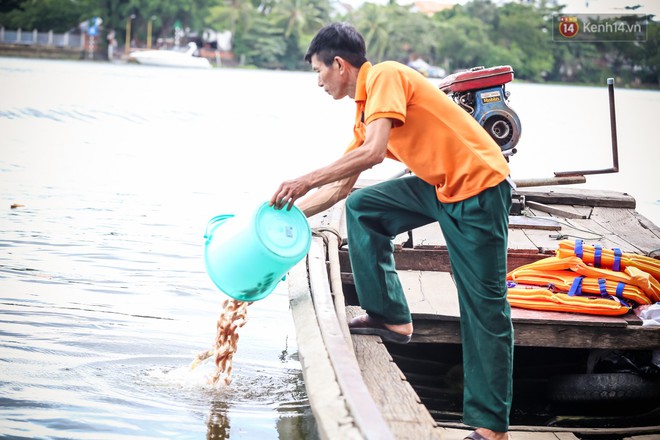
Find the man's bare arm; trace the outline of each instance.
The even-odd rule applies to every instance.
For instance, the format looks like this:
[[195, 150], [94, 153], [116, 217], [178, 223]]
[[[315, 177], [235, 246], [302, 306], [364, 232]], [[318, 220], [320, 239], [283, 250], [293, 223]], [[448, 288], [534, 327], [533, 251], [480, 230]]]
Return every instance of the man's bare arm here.
[[347, 197], [357, 180], [358, 175], [356, 175], [321, 187], [315, 192], [300, 201], [297, 206], [302, 210], [307, 217], [310, 217], [329, 208], [341, 200]]
[[316, 170], [295, 179], [283, 182], [271, 198], [270, 204], [279, 209], [287, 205], [289, 210], [295, 201], [306, 194], [312, 189], [347, 178], [357, 178], [361, 172], [382, 162], [386, 155], [389, 136], [392, 125], [392, 120], [385, 118], [374, 120], [367, 126], [365, 141], [362, 146], [346, 154], [336, 161], [325, 167]]

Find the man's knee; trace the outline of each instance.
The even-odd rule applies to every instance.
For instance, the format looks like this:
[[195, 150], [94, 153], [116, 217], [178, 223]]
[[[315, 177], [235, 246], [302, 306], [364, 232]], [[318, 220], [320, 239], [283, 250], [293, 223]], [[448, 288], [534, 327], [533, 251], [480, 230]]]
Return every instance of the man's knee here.
[[348, 196], [346, 200], [345, 207], [347, 214], [361, 210], [364, 204], [364, 189], [359, 189], [354, 191]]

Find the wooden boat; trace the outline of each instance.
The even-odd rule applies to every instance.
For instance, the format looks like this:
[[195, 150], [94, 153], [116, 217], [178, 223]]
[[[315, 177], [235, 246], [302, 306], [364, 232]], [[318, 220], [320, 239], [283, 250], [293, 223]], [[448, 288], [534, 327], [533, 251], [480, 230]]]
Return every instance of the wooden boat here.
[[[342, 204], [311, 219], [315, 237], [308, 256], [289, 273], [290, 300], [305, 383], [320, 437], [331, 439], [463, 439], [471, 427], [461, 424], [462, 388], [461, 347], [457, 299], [446, 248], [439, 225], [432, 224], [394, 238], [396, 265], [412, 311], [415, 330], [410, 345], [384, 344], [378, 336], [349, 335], [346, 319], [361, 312], [357, 302], [345, 239]], [[514, 397], [511, 418], [512, 440], [575, 439], [590, 436], [649, 439], [660, 433], [660, 400], [656, 395], [627, 398], [609, 388], [600, 398], [569, 381], [569, 393], [556, 393], [565, 378], [589, 379], [586, 370], [599, 356], [649, 354], [660, 348], [660, 327], [643, 326], [634, 312], [618, 317], [511, 309], [515, 333]], [[626, 194], [555, 188], [518, 189], [513, 195], [525, 215], [511, 215], [508, 258], [509, 270], [554, 254], [559, 237], [581, 235], [587, 244], [599, 242], [604, 247], [618, 247], [627, 252], [660, 257], [660, 229], [635, 211], [635, 200]], [[629, 373], [614, 373], [607, 378], [634, 376]], [[645, 390], [655, 390], [659, 384], [653, 381]]]

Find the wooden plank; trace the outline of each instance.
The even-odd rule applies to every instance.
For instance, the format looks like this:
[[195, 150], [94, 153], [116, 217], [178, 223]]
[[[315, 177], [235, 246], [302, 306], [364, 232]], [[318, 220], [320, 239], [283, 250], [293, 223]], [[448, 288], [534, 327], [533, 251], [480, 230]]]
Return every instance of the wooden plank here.
[[302, 366], [303, 375], [311, 408], [314, 414], [320, 436], [325, 439], [340, 438], [362, 438], [347, 407], [325, 347], [316, 317], [309, 287], [306, 263], [304, 260], [290, 271], [288, 276], [290, 305], [295, 325], [299, 359]]
[[[641, 214], [635, 211], [635, 216], [639, 221], [641, 226], [643, 227], [660, 239], [660, 226], [656, 225], [647, 218]], [[660, 255], [651, 255], [655, 258], [660, 258]]]
[[616, 231], [618, 237], [624, 240], [636, 249], [636, 253], [647, 255], [654, 250], [660, 248], [660, 239], [641, 224], [638, 218], [634, 215], [634, 211], [606, 208], [595, 208], [591, 218], [598, 224], [611, 231]]
[[314, 307], [322, 337], [335, 373], [338, 383], [350, 412], [362, 436], [366, 439], [391, 439], [395, 438], [386, 425], [381, 414], [363, 382], [355, 356], [348, 348], [338, 321], [331, 296], [325, 261], [325, 252], [321, 239], [314, 239], [307, 258], [311, 292], [314, 303]]
[[551, 432], [529, 432], [524, 431], [520, 432], [514, 432], [510, 434], [510, 440], [558, 440], [561, 438], [570, 438], [577, 439], [577, 437], [572, 434], [569, 435], [572, 437], [558, 437], [557, 433]]
[[530, 229], [525, 229], [523, 232], [527, 238], [535, 247], [539, 252], [554, 255], [555, 251], [557, 250], [559, 241], [557, 237], [557, 233], [549, 233], [549, 231]]
[[[524, 430], [517, 430], [517, 426], [510, 426], [509, 439], [512, 440], [578, 440], [578, 437], [569, 432], [549, 432], [551, 431], [536, 432]], [[463, 440], [468, 433], [471, 432], [471, 428], [464, 428], [466, 429], [449, 428], [445, 428], [445, 433], [444, 440]]]
[[623, 438], [623, 440], [656, 440], [660, 439], [660, 430], [659, 428], [658, 433], [645, 435], [628, 436]]
[[611, 191], [605, 191], [589, 190], [574, 188], [556, 188], [540, 187], [534, 190], [516, 190], [514, 193], [524, 195], [526, 200], [534, 201], [546, 204], [569, 205], [578, 205], [598, 207], [628, 208], [633, 209], [637, 206], [634, 198], [628, 194]]
[[561, 225], [555, 221], [551, 219], [533, 217], [525, 216], [509, 216], [509, 229], [539, 229], [546, 230], [557, 231], [561, 229]]
[[459, 312], [458, 297], [455, 284], [450, 274], [446, 272], [412, 271], [398, 271], [399, 277], [411, 311], [411, 313], [459, 317]]
[[[403, 374], [395, 363], [379, 337], [364, 335], [352, 335], [357, 362], [360, 366], [365, 383], [387, 423], [397, 439], [442, 439], [444, 430], [438, 427], [435, 421]], [[346, 313], [349, 318], [365, 312], [360, 307], [348, 307]]]
[[520, 229], [509, 229], [508, 234], [508, 250], [523, 250], [534, 251], [538, 252], [538, 248], [531, 239], [530, 240], [524, 230]]
[[379, 337], [363, 335], [353, 335], [353, 342], [355, 350], [365, 383], [387, 423], [397, 439], [442, 438], [442, 430], [438, 428], [433, 418], [424, 406], [410, 384], [407, 381], [392, 359]]
[[526, 205], [531, 208], [544, 212], [566, 218], [583, 219], [588, 218], [588, 215], [574, 212], [576, 210], [565, 209], [559, 205], [548, 205], [538, 202], [530, 201], [526, 201]]
[[[551, 323], [556, 324], [607, 327], [611, 327], [624, 328], [628, 326], [627, 315], [619, 316], [606, 316], [561, 312], [533, 310], [513, 307], [511, 309], [512, 319], [514, 326], [518, 323], [523, 324], [547, 324]], [[635, 316], [631, 312], [629, 315]]]
[[[451, 267], [447, 250], [443, 249], [430, 250], [428, 249], [399, 249], [394, 252], [396, 266], [398, 270], [423, 270], [430, 271], [451, 272]], [[554, 252], [540, 253], [535, 249], [531, 251], [517, 250], [510, 251], [507, 257], [507, 270], [510, 271], [525, 264], [554, 255]], [[343, 274], [342, 276], [345, 281], [351, 283], [352, 276], [349, 256], [347, 250], [341, 249], [339, 253], [340, 266]]]
[[438, 222], [434, 222], [413, 230], [413, 246], [416, 248], [435, 248], [446, 247], [446, 241]]
[[[605, 248], [619, 247], [625, 252], [638, 253], [637, 249], [621, 237], [616, 229], [612, 230], [598, 223], [593, 217], [593, 212], [601, 208], [593, 208], [592, 216], [587, 219], [568, 219], [555, 217], [551, 214], [542, 213], [538, 213], [534, 210], [530, 210], [530, 214], [540, 216], [543, 218], [553, 218], [561, 225], [562, 229], [558, 234], [560, 239], [572, 239], [579, 238], [584, 240], [586, 244], [600, 244]], [[556, 239], [552, 237], [546, 237], [533, 231], [525, 230], [526, 234], [543, 250], [550, 248], [556, 248], [556, 245], [551, 241]]]
[[[652, 350], [660, 346], [660, 332], [641, 326], [631, 326], [622, 329], [609, 327], [605, 328], [576, 325], [569, 326], [558, 324], [528, 324], [519, 322], [514, 324], [514, 342], [516, 346], [543, 347], [576, 348], [626, 349], [637, 350]], [[459, 321], [431, 319], [425, 319], [426, 317], [412, 315], [415, 326], [412, 342], [421, 343], [448, 343], [461, 344]]]
[[[514, 323], [514, 342], [516, 346], [545, 347], [576, 348], [628, 349], [635, 350], [653, 350], [660, 346], [660, 332], [653, 328], [640, 326], [628, 326], [623, 328], [598, 326], [587, 326], [577, 323], [570, 325], [555, 322], [540, 324], [527, 323], [519, 321]], [[426, 316], [413, 315], [414, 329], [412, 342], [421, 343], [461, 343], [459, 320], [441, 319], [437, 316], [430, 317]]]

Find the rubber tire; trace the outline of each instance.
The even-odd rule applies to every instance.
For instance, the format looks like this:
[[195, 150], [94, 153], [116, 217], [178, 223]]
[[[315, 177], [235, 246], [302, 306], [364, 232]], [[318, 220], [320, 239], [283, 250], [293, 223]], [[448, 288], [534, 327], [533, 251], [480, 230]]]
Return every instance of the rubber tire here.
[[548, 385], [548, 398], [555, 402], [593, 402], [604, 401], [608, 402], [634, 400], [660, 399], [660, 380], [646, 378], [630, 373], [608, 373], [606, 374], [575, 374], [556, 376], [550, 379]]

